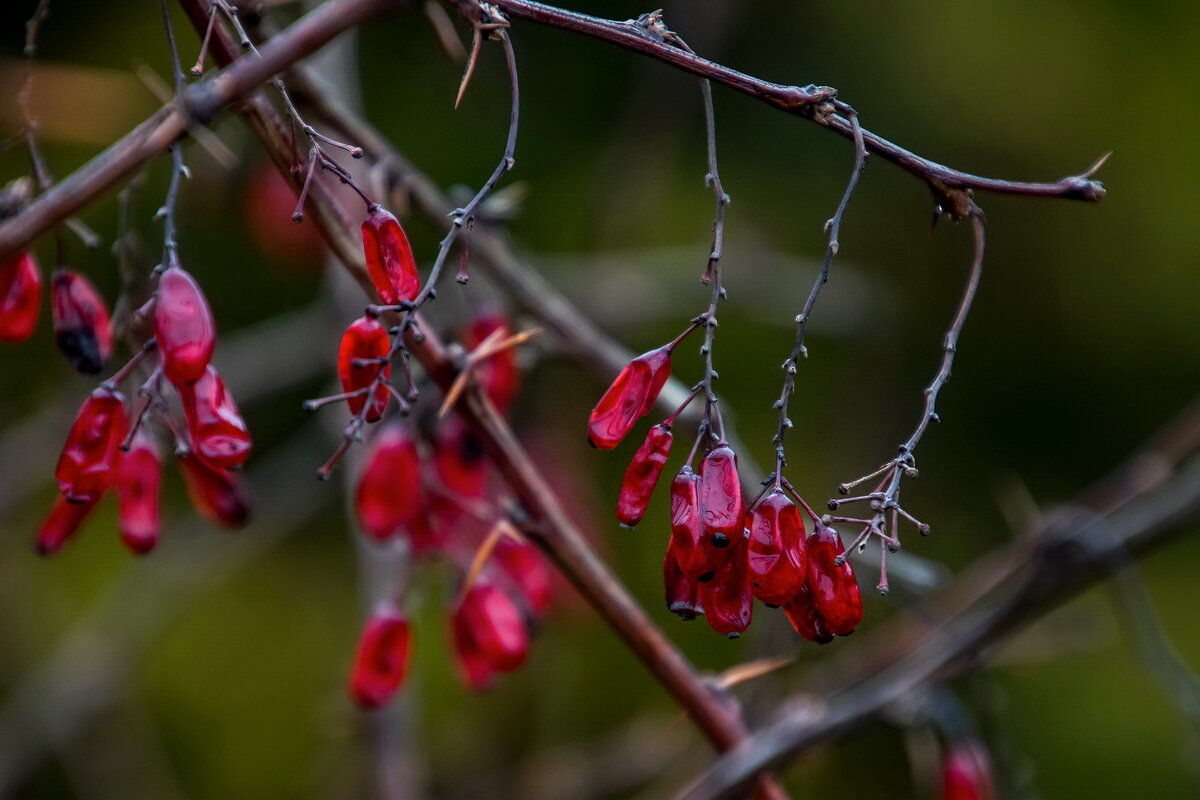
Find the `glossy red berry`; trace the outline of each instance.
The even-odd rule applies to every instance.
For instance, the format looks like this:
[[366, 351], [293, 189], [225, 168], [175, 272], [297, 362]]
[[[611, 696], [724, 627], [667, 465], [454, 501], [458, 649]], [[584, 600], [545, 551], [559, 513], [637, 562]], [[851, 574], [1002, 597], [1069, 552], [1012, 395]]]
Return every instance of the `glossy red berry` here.
[[720, 566], [728, 552], [728, 548], [716, 548], [705, 534], [699, 503], [699, 490], [700, 476], [694, 473], [691, 467], [685, 465], [673, 480], [671, 490], [671, 515], [672, 533], [670, 546], [682, 570], [693, 579], [711, 574]]
[[54, 555], [76, 533], [82, 523], [97, 505], [98, 501], [83, 503], [71, 503], [61, 496], [56, 497], [51, 510], [39, 528], [34, 545], [35, 552], [42, 556]]
[[749, 515], [748, 563], [754, 582], [754, 595], [767, 605], [782, 605], [794, 598], [804, 586], [807, 574], [806, 533], [800, 511], [782, 491], [777, 489], [765, 497]]
[[117, 525], [121, 540], [131, 552], [141, 554], [150, 551], [158, 542], [161, 527], [159, 501], [161, 478], [161, 462], [157, 447], [151, 435], [142, 427], [135, 434], [129, 451], [120, 454], [115, 483], [118, 504]]
[[156, 342], [161, 355], [164, 375], [179, 388], [203, 377], [211, 359], [216, 339], [215, 323], [206, 298], [192, 275], [180, 267], [172, 265], [160, 275], [154, 310], [154, 326]]
[[943, 791], [941, 800], [994, 800], [995, 790], [990, 761], [987, 753], [979, 743], [972, 741], [964, 741], [951, 744], [944, 755], [943, 766]]
[[705, 613], [699, 595], [699, 582], [683, 571], [679, 564], [674, 551], [674, 539], [672, 539], [664, 559], [664, 584], [667, 609], [687, 621]]
[[354, 507], [359, 524], [367, 535], [380, 540], [386, 539], [411, 526], [424, 509], [421, 493], [421, 466], [416, 444], [403, 425], [391, 422], [377, 432], [373, 438], [357, 483]]
[[861, 594], [853, 570], [848, 561], [839, 566], [834, 562], [844, 551], [844, 546], [839, 535], [832, 528], [822, 525], [809, 538], [806, 545], [808, 562], [806, 583], [811, 592], [812, 605], [823, 618], [827, 632], [838, 635], [849, 635], [863, 619], [863, 609]]
[[671, 365], [671, 350], [668, 345], [638, 356], [625, 367], [605, 393], [592, 411], [589, 421], [589, 443], [599, 449], [613, 449], [625, 437], [639, 418], [649, 412], [670, 375]]
[[365, 255], [369, 273], [383, 303], [390, 305], [414, 299], [419, 292], [419, 277], [411, 246], [400, 224], [393, 215], [376, 205], [369, 212], [361, 227]]
[[249, 456], [252, 446], [251, 437], [232, 397], [215, 367], [209, 365], [200, 378], [193, 383], [180, 385], [179, 390], [193, 453], [215, 468], [228, 469], [242, 464]]
[[835, 636], [826, 629], [824, 620], [813, 605], [810, 591], [806, 584], [798, 594], [782, 606], [785, 614], [798, 634], [810, 641], [820, 644], [825, 644], [832, 641]]
[[403, 684], [407, 674], [410, 659], [412, 636], [410, 625], [399, 610], [389, 604], [376, 611], [366, 623], [359, 640], [349, 682], [350, 693], [357, 704], [364, 709], [377, 709], [387, 704]]
[[119, 447], [126, 434], [124, 399], [120, 393], [101, 385], [92, 392], [79, 411], [68, 436], [56, 468], [56, 477], [60, 491], [70, 503], [92, 503], [98, 500], [114, 479]]
[[52, 274], [51, 286], [53, 326], [58, 347], [71, 365], [79, 372], [92, 375], [103, 371], [112, 349], [112, 336], [109, 315], [102, 297], [90, 281], [80, 273], [59, 266]]
[[506, 537], [498, 541], [490, 558], [507, 579], [506, 585], [511, 586], [513, 595], [522, 600], [527, 611], [536, 618], [547, 611], [553, 598], [553, 586], [552, 577], [547, 563], [535, 546], [528, 542], [518, 542]]
[[248, 491], [238, 476], [226, 470], [214, 468], [193, 454], [185, 452], [178, 455], [178, 460], [188, 497], [199, 514], [212, 524], [233, 529], [243, 527], [249, 520], [251, 503]]
[[[352, 415], [358, 415], [367, 402], [367, 390], [382, 370], [382, 378], [372, 393], [371, 404], [366, 413], [366, 421], [371, 422], [379, 420], [386, 409], [390, 398], [390, 391], [385, 382], [390, 379], [391, 365], [380, 361], [388, 356], [391, 344], [387, 330], [372, 316], [362, 316], [349, 326], [341, 339], [338, 356], [338, 372], [344, 392], [348, 394], [359, 391], [364, 392], [346, 399]], [[372, 363], [355, 363], [361, 360], [376, 360]]]
[[470, 688], [481, 689], [486, 687], [495, 673], [515, 670], [523, 664], [528, 652], [529, 637], [525, 622], [516, 604], [501, 590], [491, 584], [477, 583], [469, 589], [453, 613], [451, 621], [456, 658], [464, 677]]
[[744, 537], [740, 535], [730, 545], [728, 554], [710, 581], [700, 583], [699, 597], [705, 611], [705, 618], [714, 631], [735, 638], [747, 629], [751, 623], [754, 597], [752, 590], [751, 574], [748, 566]]
[[632, 528], [642, 519], [656, 485], [668, 459], [672, 442], [671, 428], [664, 422], [650, 428], [647, 437], [634, 456], [624, 476], [617, 504], [617, 519], [625, 527]]
[[713, 544], [720, 547], [740, 538], [744, 527], [744, 509], [736, 455], [727, 443], [721, 442], [705, 456], [700, 469], [699, 503], [706, 535], [711, 538]]
[[[520, 376], [515, 349], [510, 348], [500, 351], [479, 363], [475, 368], [475, 373], [490, 401], [502, 415], [507, 415], [519, 386]], [[489, 313], [476, 318], [467, 328], [463, 336], [463, 346], [472, 351], [497, 330], [504, 331], [505, 337], [511, 333], [511, 327], [506, 317], [499, 313]]]
[[33, 334], [38, 318], [42, 283], [39, 269], [31, 253], [22, 252], [0, 267], [0, 341], [9, 342], [23, 341]]

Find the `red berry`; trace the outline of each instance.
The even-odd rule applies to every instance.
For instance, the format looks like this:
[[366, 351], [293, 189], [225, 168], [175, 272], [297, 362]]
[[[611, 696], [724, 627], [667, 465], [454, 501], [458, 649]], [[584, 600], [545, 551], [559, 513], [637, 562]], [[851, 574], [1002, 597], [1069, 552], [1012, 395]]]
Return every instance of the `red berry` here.
[[762, 602], [771, 605], [784, 605], [797, 595], [805, 584], [807, 563], [805, 550], [806, 534], [800, 511], [782, 491], [777, 489], [767, 496], [749, 515], [748, 563], [754, 582], [754, 594]]
[[690, 577], [697, 578], [713, 572], [720, 566], [728, 552], [728, 548], [715, 548], [704, 532], [704, 527], [699, 505], [699, 489], [700, 477], [694, 473], [691, 467], [685, 465], [673, 480], [671, 490], [671, 516], [672, 532], [670, 548], [674, 553], [680, 567]]
[[605, 393], [592, 411], [589, 421], [589, 443], [599, 449], [613, 449], [626, 436], [637, 420], [651, 409], [669, 376], [671, 367], [671, 346], [665, 346], [638, 356], [625, 367]]
[[178, 460], [188, 496], [198, 513], [212, 524], [231, 529], [243, 527], [249, 520], [251, 503], [247, 489], [235, 474], [210, 466], [192, 453], [185, 452], [178, 455]]
[[389, 604], [374, 613], [367, 622], [360, 637], [350, 677], [349, 687], [351, 695], [359, 706], [365, 709], [375, 709], [387, 704], [404, 682], [410, 658], [412, 634], [409, 623], [398, 610]]
[[861, 595], [853, 570], [847, 560], [840, 567], [835, 564], [835, 559], [845, 551], [840, 537], [832, 528], [822, 525], [809, 538], [806, 546], [808, 556], [807, 585], [811, 592], [812, 604], [823, 619], [828, 632], [837, 635], [849, 635], [863, 619], [863, 609]]
[[664, 559], [664, 584], [667, 609], [687, 621], [705, 613], [699, 598], [699, 583], [693, 578], [685, 573], [680, 566], [674, 551], [674, 539], [672, 539]]
[[374, 435], [358, 481], [355, 498], [355, 510], [360, 526], [367, 535], [380, 540], [389, 538], [411, 525], [424, 510], [421, 493], [420, 461], [416, 445], [403, 426], [397, 423], [386, 425]]
[[97, 505], [98, 500], [84, 503], [71, 503], [61, 496], [56, 497], [55, 502], [49, 514], [43, 522], [37, 533], [34, 549], [39, 555], [51, 555], [57, 552], [75, 533], [84, 520]]
[[711, 580], [700, 584], [699, 597], [705, 611], [705, 618], [714, 631], [735, 638], [748, 628], [752, 620], [753, 597], [751, 576], [747, 561], [744, 536], [740, 535], [730, 545], [728, 554]]
[[544, 614], [552, 601], [553, 586], [551, 574], [545, 560], [535, 546], [528, 542], [518, 542], [504, 536], [497, 542], [491, 557], [493, 561], [507, 579], [506, 586], [510, 586], [513, 594], [523, 601], [528, 612], [535, 617]]
[[126, 434], [124, 399], [120, 393], [101, 385], [92, 392], [79, 411], [67, 439], [56, 468], [56, 477], [60, 491], [70, 503], [95, 503], [112, 483], [120, 446]]
[[103, 299], [89, 280], [78, 272], [60, 267], [53, 271], [51, 285], [53, 326], [58, 347], [73, 367], [81, 373], [92, 375], [103, 371], [112, 349], [112, 336], [109, 315]]
[[641, 520], [669, 456], [672, 440], [671, 428], [665, 423], [661, 423], [650, 428], [646, 439], [635, 454], [624, 476], [617, 504], [617, 519], [622, 525], [631, 528]]
[[161, 461], [153, 438], [144, 427], [139, 429], [135, 435], [129, 451], [121, 454], [119, 458], [115, 484], [118, 504], [118, 531], [122, 541], [132, 552], [140, 554], [150, 551], [157, 543], [160, 533], [159, 495], [161, 479]]
[[462, 417], [456, 414], [450, 414], [439, 423], [434, 434], [433, 459], [437, 479], [455, 497], [464, 500], [476, 500], [485, 498], [488, 494], [488, 462], [481, 443]]
[[982, 745], [973, 741], [965, 741], [952, 744], [944, 755], [943, 768], [943, 789], [942, 800], [992, 800], [995, 796], [994, 782], [992, 778], [990, 760]]
[[[382, 377], [375, 389], [365, 417], [368, 422], [378, 421], [386, 410], [390, 397], [389, 387], [384, 383], [390, 378], [391, 364], [378, 362], [356, 365], [356, 360], [385, 359], [390, 351], [391, 343], [387, 330], [372, 316], [363, 316], [352, 323], [342, 336], [338, 356], [338, 372], [344, 392], [349, 393], [369, 388], [382, 371]], [[346, 399], [352, 415], [357, 415], [367, 403], [367, 394], [363, 393]]]
[[516, 604], [501, 590], [489, 584], [477, 583], [469, 589], [454, 612], [451, 620], [456, 656], [464, 677], [471, 688], [482, 689], [488, 685], [493, 674], [514, 670], [522, 665], [527, 655], [529, 644], [529, 637], [525, 622]]
[[833, 640], [834, 636], [827, 630], [824, 620], [813, 605], [810, 591], [805, 584], [798, 594], [782, 606], [785, 614], [798, 634], [810, 641], [820, 644], [825, 644]]
[[33, 334], [37, 322], [41, 293], [41, 275], [32, 254], [26, 251], [21, 253], [0, 267], [0, 341], [9, 342], [23, 341]]
[[171, 382], [180, 387], [203, 378], [215, 346], [216, 331], [212, 314], [204, 294], [191, 274], [175, 265], [162, 272], [159, 280], [154, 311], [154, 326], [156, 342], [161, 353], [164, 373]]
[[242, 464], [249, 456], [252, 445], [251, 437], [232, 397], [215, 367], [208, 365], [201, 377], [193, 383], [180, 385], [179, 392], [194, 453], [215, 468], [228, 469]]
[[376, 205], [369, 212], [361, 227], [365, 256], [369, 273], [383, 303], [390, 305], [396, 304], [403, 300], [413, 300], [419, 292], [419, 277], [411, 246], [400, 224], [392, 214]]
[[744, 509], [736, 455], [727, 443], [721, 442], [706, 455], [702, 463], [700, 472], [699, 501], [706, 536], [711, 537], [713, 544], [719, 547], [740, 538], [744, 527]]
[[[520, 373], [518, 368], [515, 348], [509, 348], [496, 353], [475, 366], [475, 373], [490, 401], [502, 415], [507, 415], [520, 382]], [[490, 313], [476, 318], [467, 328], [463, 337], [463, 345], [470, 350], [474, 350], [490, 335], [499, 330], [504, 331], [506, 336], [510, 333], [510, 326], [506, 317], [499, 313]]]

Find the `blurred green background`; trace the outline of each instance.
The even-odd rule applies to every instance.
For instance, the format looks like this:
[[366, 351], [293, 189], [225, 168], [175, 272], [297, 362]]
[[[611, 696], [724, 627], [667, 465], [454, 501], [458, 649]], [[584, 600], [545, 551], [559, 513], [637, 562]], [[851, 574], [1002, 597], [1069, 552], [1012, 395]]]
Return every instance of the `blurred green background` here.
[[[667, 797], [707, 762], [708, 751], [661, 690], [569, 589], [540, 632], [530, 662], [484, 697], [468, 694], [453, 675], [444, 630], [450, 573], [426, 568], [414, 576], [407, 607], [418, 623], [416, 666], [398, 708], [373, 717], [353, 710], [343, 687], [362, 612], [361, 559], [344, 519], [342, 487], [313, 482], [341, 410], [312, 421], [299, 402], [328, 389], [338, 333], [354, 312], [334, 306], [319, 254], [257, 184], [261, 152], [236, 118], [214, 126], [234, 162], [189, 144], [180, 236], [182, 257], [210, 295], [224, 342], [216, 363], [243, 366], [228, 379], [257, 440], [247, 474], [261, 500], [252, 526], [231, 537], [195, 521], [176, 478], [168, 479], [169, 530], [155, 555], [134, 560], [117, 544], [109, 501], [60, 557], [43, 561], [29, 552], [34, 530], [54, 497], [53, 464], [74, 411], [94, 382], [74, 375], [54, 350], [46, 313], [33, 340], [0, 348], [0, 795], [19, 797], [365, 797], [377, 792], [371, 742], [385, 743], [399, 779], [433, 797]], [[1200, 388], [1200, 229], [1196, 217], [1200, 5], [1181, 1], [816, 3], [677, 0], [665, 4], [666, 22], [702, 54], [773, 81], [835, 85], [869, 128], [926, 156], [986, 176], [1054, 180], [1114, 151], [1100, 175], [1110, 193], [1101, 205], [982, 196], [990, 234], [984, 281], [934, 427], [920, 447], [921, 480], [906, 485], [906, 505], [935, 531], [908, 549], [953, 570], [1010, 538], [1015, 485], [1046, 506], [1071, 497], [1118, 461]], [[514, 180], [528, 193], [509, 229], [516, 249], [636, 353], [672, 338], [708, 301], [696, 279], [707, 255], [712, 200], [704, 185], [703, 123], [696, 81], [669, 68], [569, 34], [518, 23], [512, 33], [521, 72], [523, 113]], [[877, 158], [870, 163], [844, 223], [840, 258], [814, 321], [792, 416], [790, 479], [815, 502], [889, 456], [913, 425], [970, 257], [970, 230], [943, 220], [930, 236], [931, 200], [922, 184]], [[1197, 730], [1142, 666], [1105, 589], [1093, 590], [1016, 639], [978, 679], [954, 687], [988, 736], [1010, 797], [1191, 798], [1199, 791]], [[719, 88], [715, 93], [722, 180], [731, 195], [725, 257], [728, 293], [715, 355], [721, 389], [752, 459], [768, 459], [782, 362], [852, 159], [851, 146], [821, 129]], [[821, 650], [797, 640], [779, 614], [759, 606], [750, 636], [727, 642], [698, 622], [682, 625], [661, 608], [661, 557], [667, 530], [662, 498], [635, 534], [617, 529], [610, 510], [637, 434], [611, 454], [584, 446], [583, 423], [605, 381], [550, 352], [530, 362], [515, 422], [530, 448], [558, 467], [573, 512], [629, 587], [701, 669], [715, 671], [764, 654], [794, 653], [799, 664], [741, 690], [758, 720], [852, 640]], [[416, 9], [373, 23], [356, 41], [367, 116], [441, 186], [478, 186], [502, 150], [508, 96], [499, 52], [486, 51], [461, 109], [451, 109], [460, 74]], [[157, 3], [54, 2], [38, 57], [57, 79], [37, 98], [51, 170], [67, 175], [158, 106], [135, 69], [168, 74]], [[921, 737], [880, 722], [801, 761], [785, 776], [798, 797], [930, 797]], [[1199, 666], [1200, 538], [1186, 534], [1144, 560], [1142, 571], [1165, 627], [1184, 659]], [[24, 23], [35, 3], [17, 0], [0, 9], [6, 136], [19, 128], [14, 104]], [[161, 236], [151, 218], [166, 186], [167, 163], [159, 160], [134, 203], [150, 266]], [[108, 246], [89, 252], [68, 238], [67, 258], [114, 298], [119, 281]], [[430, 315], [445, 325], [494, 295], [482, 279], [463, 290], [448, 285]], [[622, 20], [652, 9], [629, 2], [573, 0], [570, 8]], [[113, 195], [83, 214], [110, 244], [117, 230]], [[417, 218], [405, 222], [422, 263], [431, 261], [438, 233]], [[19, 144], [0, 155], [5, 181], [26, 173], [27, 156]], [[868, 597], [865, 631], [906, 597]], [[699, 377], [700, 358], [687, 347], [674, 371], [686, 383]], [[198, 40], [178, 16], [184, 63], [191, 62]], [[44, 268], [55, 258], [49, 238], [37, 247]], [[273, 13], [284, 23], [298, 11], [286, 3]]]

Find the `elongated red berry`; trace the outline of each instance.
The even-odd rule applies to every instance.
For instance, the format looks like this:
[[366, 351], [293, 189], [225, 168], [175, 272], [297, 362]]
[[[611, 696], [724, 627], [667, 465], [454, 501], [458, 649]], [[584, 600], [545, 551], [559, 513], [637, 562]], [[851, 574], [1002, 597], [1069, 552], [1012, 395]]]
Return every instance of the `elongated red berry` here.
[[112, 337], [109, 315], [102, 297], [90, 281], [80, 273], [59, 266], [54, 270], [51, 281], [52, 317], [57, 345], [70, 364], [79, 372], [90, 375], [102, 372], [111, 353]]
[[806, 533], [800, 511], [781, 490], [775, 489], [749, 515], [748, 563], [754, 582], [754, 595], [767, 605], [783, 605], [799, 594], [805, 583], [807, 574]]
[[[390, 394], [386, 381], [390, 379], [391, 363], [382, 363], [390, 351], [390, 339], [385, 328], [373, 316], [362, 316], [349, 326], [341, 339], [338, 356], [338, 372], [344, 393], [363, 392], [346, 400], [352, 415], [358, 415], [367, 402], [367, 390], [382, 370], [382, 377], [372, 395], [371, 404], [366, 413], [366, 420], [371, 423], [381, 418], [388, 405]], [[361, 360], [374, 361], [370, 363], [355, 363]]]
[[740, 535], [730, 543], [729, 553], [710, 581], [700, 583], [699, 597], [705, 611], [705, 618], [714, 631], [735, 638], [748, 628], [751, 622], [754, 601], [751, 577], [746, 556], [745, 538]]
[[120, 454], [115, 483], [118, 507], [117, 520], [118, 531], [122, 541], [131, 552], [141, 554], [150, 551], [158, 542], [161, 527], [159, 501], [161, 478], [161, 461], [154, 439], [143, 426], [135, 434], [129, 450]]
[[668, 458], [672, 442], [671, 428], [664, 422], [650, 428], [647, 437], [634, 456], [624, 476], [617, 504], [617, 519], [625, 527], [632, 528], [642, 519]]
[[671, 349], [669, 345], [645, 353], [632, 360], [617, 377], [594, 408], [589, 419], [589, 443], [599, 449], [613, 449], [625, 437], [639, 418], [649, 412], [670, 375], [671, 365]]
[[361, 226], [365, 255], [369, 273], [383, 303], [391, 305], [401, 301], [413, 300], [419, 292], [419, 277], [411, 246], [400, 224], [392, 214], [378, 206], [373, 206]]
[[812, 604], [824, 620], [827, 632], [838, 635], [849, 635], [863, 619], [863, 609], [861, 595], [853, 570], [847, 560], [840, 567], [835, 564], [836, 558], [844, 552], [844, 546], [839, 535], [832, 528], [822, 525], [810, 535], [806, 545], [808, 558], [807, 585], [811, 592]]
[[98, 500], [114, 479], [119, 447], [126, 434], [124, 398], [119, 392], [102, 385], [95, 389], [82, 406], [69, 433], [56, 468], [56, 477], [60, 491], [70, 503], [92, 503]]
[[192, 383], [180, 385], [179, 391], [193, 452], [214, 468], [227, 469], [240, 465], [248, 458], [252, 447], [252, 441], [246, 425], [216, 368], [209, 364], [199, 379]]
[[37, 323], [41, 294], [41, 274], [31, 253], [27, 251], [19, 254], [0, 267], [0, 341], [9, 342], [23, 341], [32, 335]]
[[992, 800], [996, 796], [990, 760], [984, 747], [976, 741], [967, 740], [951, 744], [944, 755], [943, 762], [943, 792], [940, 800]]
[[512, 587], [513, 595], [522, 600], [527, 611], [535, 617], [542, 616], [549, 607], [553, 598], [553, 588], [552, 577], [546, 561], [534, 545], [525, 541], [518, 542], [504, 536], [497, 543], [491, 556], [493, 561], [507, 579], [507, 585]]
[[457, 498], [464, 500], [475, 500], [485, 498], [488, 493], [488, 462], [481, 442], [462, 417], [454, 412], [439, 422], [434, 434], [433, 449], [434, 468], [438, 481]]
[[718, 547], [740, 538], [744, 527], [744, 509], [736, 455], [727, 443], [721, 442], [705, 456], [700, 469], [699, 503], [706, 533]]
[[214, 525], [232, 529], [243, 527], [249, 520], [251, 505], [249, 492], [238, 476], [226, 470], [214, 468], [190, 452], [178, 454], [178, 461], [188, 496], [193, 506], [201, 516]]
[[356, 489], [354, 509], [359, 523], [365, 533], [373, 538], [381, 540], [389, 538], [411, 525], [424, 510], [421, 491], [421, 466], [416, 444], [403, 425], [396, 423], [389, 423], [376, 433], [371, 442]]
[[215, 346], [216, 330], [212, 314], [204, 294], [192, 275], [180, 267], [172, 265], [160, 275], [154, 310], [154, 326], [156, 341], [162, 357], [163, 371], [167, 378], [178, 387], [198, 380], [204, 376]]
[[690, 466], [685, 465], [673, 480], [671, 490], [671, 516], [672, 532], [670, 548], [674, 553], [680, 567], [690, 577], [697, 578], [711, 574], [720, 566], [728, 552], [728, 548], [715, 548], [704, 532], [704, 527], [699, 505], [699, 488], [700, 476], [695, 474]]
[[493, 674], [517, 669], [526, 660], [529, 644], [529, 637], [525, 622], [516, 604], [501, 590], [489, 584], [476, 583], [467, 592], [453, 614], [451, 621], [456, 658], [464, 677], [471, 688], [482, 689], [488, 685]]
[[377, 709], [387, 704], [403, 684], [407, 674], [411, 651], [412, 633], [408, 622], [398, 609], [389, 604], [377, 610], [366, 623], [359, 640], [349, 682], [350, 693], [358, 705], [365, 709]]
[[827, 630], [824, 620], [813, 605], [810, 591], [806, 584], [798, 594], [782, 606], [785, 614], [798, 634], [810, 641], [820, 644], [825, 644], [833, 640], [834, 635]]
[[44, 556], [55, 554], [75, 534], [82, 523], [99, 502], [71, 503], [61, 496], [56, 497], [51, 510], [37, 532], [34, 548], [37, 553]]
[[687, 621], [705, 613], [699, 597], [699, 584], [696, 579], [686, 574], [680, 566], [674, 551], [674, 539], [672, 539], [664, 559], [664, 586], [667, 609]]
[[[515, 348], [508, 348], [498, 352], [479, 363], [474, 369], [476, 375], [489, 399], [502, 415], [507, 415], [519, 386], [520, 376]], [[503, 314], [492, 312], [478, 317], [470, 323], [463, 335], [463, 346], [472, 351], [497, 330], [502, 331], [504, 336], [510, 335], [511, 327], [508, 320]]]

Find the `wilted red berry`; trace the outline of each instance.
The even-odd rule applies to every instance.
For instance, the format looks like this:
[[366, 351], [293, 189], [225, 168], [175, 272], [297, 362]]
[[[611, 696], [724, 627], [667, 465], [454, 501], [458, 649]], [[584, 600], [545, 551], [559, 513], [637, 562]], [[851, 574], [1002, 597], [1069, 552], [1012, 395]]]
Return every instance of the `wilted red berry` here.
[[740, 535], [730, 543], [728, 554], [711, 580], [700, 584], [699, 597], [705, 612], [705, 618], [714, 631], [735, 638], [748, 628], [751, 623], [754, 599], [750, 572], [746, 556], [744, 536]]
[[420, 460], [415, 442], [400, 423], [386, 424], [374, 437], [357, 484], [354, 508], [360, 525], [366, 534], [376, 539], [387, 539], [412, 524], [423, 511], [421, 492]]
[[213, 467], [227, 469], [240, 465], [248, 458], [252, 447], [252, 441], [244, 421], [216, 368], [209, 364], [200, 378], [193, 383], [181, 385], [179, 391], [193, 452]]
[[641, 520], [669, 456], [672, 440], [671, 427], [664, 422], [652, 427], [643, 443], [635, 454], [624, 476], [617, 504], [617, 519], [624, 526], [631, 528]]
[[[475, 373], [486, 395], [502, 416], [508, 413], [519, 385], [520, 377], [515, 348], [508, 348], [495, 353], [474, 367]], [[504, 331], [507, 336], [511, 328], [507, 318], [502, 314], [493, 312], [478, 317], [470, 323], [463, 335], [463, 346], [472, 351], [497, 330]]]
[[988, 754], [979, 742], [969, 741], [951, 743], [944, 756], [943, 765], [943, 789], [942, 800], [994, 800], [995, 791]]
[[375, 612], [367, 622], [360, 637], [350, 677], [349, 687], [351, 695], [359, 706], [365, 709], [375, 709], [387, 704], [404, 682], [410, 658], [412, 633], [410, 626], [399, 610], [389, 604]]
[[487, 583], [476, 583], [467, 592], [453, 614], [451, 622], [456, 657], [464, 678], [471, 688], [482, 689], [488, 685], [493, 674], [514, 670], [521, 666], [528, 654], [529, 636], [524, 619], [515, 603], [503, 591]]
[[61, 495], [55, 498], [55, 502], [50, 512], [38, 530], [34, 548], [39, 555], [51, 555], [57, 552], [75, 533], [84, 520], [97, 505], [98, 500], [84, 503], [70, 503]]
[[[383, 383], [390, 378], [391, 364], [381, 362], [389, 354], [391, 342], [386, 329], [372, 316], [362, 316], [349, 326], [341, 339], [338, 356], [338, 372], [344, 392], [348, 394], [369, 388], [382, 369], [382, 377], [371, 398], [371, 404], [366, 413], [366, 420], [371, 423], [381, 418], [387, 407], [390, 397], [388, 386]], [[357, 415], [368, 401], [366, 392], [346, 399], [352, 415]], [[376, 360], [376, 362], [356, 365], [356, 360]]]
[[683, 571], [679, 564], [674, 551], [674, 539], [671, 539], [663, 564], [665, 597], [668, 610], [687, 621], [705, 613], [699, 598], [699, 582]]
[[838, 533], [827, 526], [821, 525], [807, 540], [808, 567], [806, 583], [811, 592], [812, 605], [823, 618], [827, 632], [838, 635], [849, 635], [863, 619], [863, 609], [861, 595], [853, 570], [848, 561], [839, 566], [834, 562], [844, 551], [844, 546]]
[[813, 605], [810, 589], [804, 584], [798, 594], [782, 606], [785, 614], [798, 634], [810, 641], [820, 644], [825, 644], [833, 640], [834, 636], [826, 628], [824, 620]]
[[637, 420], [651, 409], [669, 376], [671, 368], [671, 345], [639, 355], [625, 367], [605, 393], [592, 411], [589, 421], [589, 443], [599, 449], [613, 449], [626, 436]]
[[140, 554], [150, 551], [156, 544], [160, 535], [160, 520], [159, 497], [161, 478], [161, 460], [152, 436], [142, 427], [135, 434], [129, 451], [120, 454], [115, 483], [118, 507], [117, 521], [119, 534], [122, 541], [132, 552]]
[[251, 506], [248, 491], [238, 476], [225, 470], [212, 467], [190, 452], [178, 454], [178, 460], [188, 497], [199, 514], [211, 523], [225, 528], [241, 528], [248, 522]]
[[713, 544], [719, 547], [740, 538], [744, 527], [744, 509], [736, 455], [727, 443], [721, 442], [706, 455], [701, 465], [699, 491], [699, 503], [706, 535], [711, 537]]
[[749, 515], [748, 563], [753, 578], [755, 596], [764, 603], [771, 605], [784, 605], [797, 595], [805, 584], [807, 563], [805, 550], [806, 534], [800, 511], [782, 491], [777, 489], [769, 494]]
[[172, 265], [160, 275], [154, 310], [154, 327], [157, 346], [162, 355], [163, 371], [167, 378], [178, 387], [198, 380], [204, 376], [215, 346], [216, 332], [214, 320], [205, 296], [192, 275], [180, 267]]
[[383, 303], [392, 305], [404, 300], [413, 300], [419, 292], [419, 277], [411, 246], [400, 224], [392, 214], [378, 206], [373, 206], [361, 226], [365, 256], [369, 273]]
[[11, 342], [23, 341], [31, 335], [36, 327], [41, 295], [41, 275], [32, 254], [26, 251], [19, 254], [0, 267], [0, 341]]
[[673, 480], [671, 490], [671, 518], [672, 532], [670, 548], [674, 553], [680, 567], [690, 577], [697, 578], [712, 573], [720, 566], [728, 552], [728, 548], [715, 548], [704, 532], [704, 526], [699, 504], [699, 490], [700, 476], [694, 473], [691, 467], [685, 465]]
[[78, 372], [91, 375], [102, 372], [111, 353], [112, 337], [109, 315], [103, 299], [90, 281], [80, 273], [61, 267], [54, 270], [51, 281], [52, 317], [57, 345], [68, 361]]
[[101, 384], [95, 389], [82, 406], [70, 431], [56, 467], [56, 477], [61, 494], [71, 503], [91, 503], [98, 500], [114, 479], [119, 447], [127, 432], [123, 395]]

